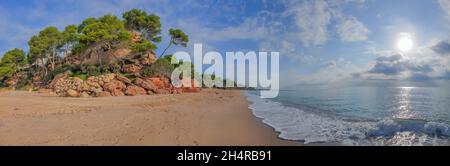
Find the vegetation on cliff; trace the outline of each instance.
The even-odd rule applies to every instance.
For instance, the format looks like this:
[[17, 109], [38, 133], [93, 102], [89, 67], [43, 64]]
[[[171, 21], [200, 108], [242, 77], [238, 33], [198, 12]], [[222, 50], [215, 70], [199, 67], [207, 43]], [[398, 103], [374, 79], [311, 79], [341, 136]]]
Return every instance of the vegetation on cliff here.
[[157, 45], [162, 41], [160, 17], [138, 9], [134, 9], [123, 13], [122, 19], [116, 16], [108, 14], [97, 18], [88, 18], [84, 20], [78, 25], [69, 25], [61, 31], [56, 27], [52, 26], [46, 27], [37, 34], [31, 37], [28, 43], [29, 48], [27, 53], [20, 49], [14, 49], [5, 53], [0, 62], [0, 78], [2, 87], [21, 88], [46, 88], [59, 75], [67, 72], [69, 77], [77, 77], [82, 80], [86, 80], [90, 77], [94, 77], [111, 73], [132, 79], [148, 77], [162, 77], [169, 78], [171, 72], [176, 66], [170, 63], [171, 56], [163, 56], [170, 46], [175, 45], [186, 47], [189, 41], [189, 37], [181, 29], [170, 29], [168, 33], [171, 37], [168, 45], [158, 60], [153, 50], [157, 49]]

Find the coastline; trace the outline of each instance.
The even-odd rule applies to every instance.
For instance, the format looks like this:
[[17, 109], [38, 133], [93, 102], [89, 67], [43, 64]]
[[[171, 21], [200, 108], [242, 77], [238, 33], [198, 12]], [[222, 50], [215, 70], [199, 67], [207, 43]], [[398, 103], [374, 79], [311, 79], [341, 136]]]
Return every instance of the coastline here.
[[203, 92], [178, 95], [164, 95], [125, 97], [86, 98], [62, 98], [47, 94], [40, 94], [31, 92], [15, 91], [0, 91], [0, 145], [119, 145], [156, 145], [179, 146], [242, 146], [246, 145], [263, 146], [276, 146], [301, 145], [301, 143], [279, 139], [275, 131], [255, 116], [249, 108], [249, 102], [241, 91], [235, 90], [204, 89]]

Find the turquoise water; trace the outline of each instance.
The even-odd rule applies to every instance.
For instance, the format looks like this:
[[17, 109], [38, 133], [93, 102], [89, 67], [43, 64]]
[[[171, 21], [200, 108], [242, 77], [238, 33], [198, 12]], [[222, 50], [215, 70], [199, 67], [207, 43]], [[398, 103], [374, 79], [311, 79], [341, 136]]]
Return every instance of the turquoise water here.
[[387, 81], [381, 82], [349, 83], [340, 85], [300, 86], [281, 91], [279, 97], [269, 100], [261, 99], [252, 92], [248, 92], [248, 99], [254, 103], [250, 106], [256, 116], [262, 118], [264, 122], [273, 127], [279, 132], [281, 138], [309, 143], [319, 143], [323, 142], [347, 145], [450, 145], [450, 82], [419, 83]]

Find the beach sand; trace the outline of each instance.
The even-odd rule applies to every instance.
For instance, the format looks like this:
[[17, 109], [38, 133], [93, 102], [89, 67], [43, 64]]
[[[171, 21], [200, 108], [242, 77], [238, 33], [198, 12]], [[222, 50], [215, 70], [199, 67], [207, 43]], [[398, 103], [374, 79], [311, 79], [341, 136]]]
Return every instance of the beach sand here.
[[163, 95], [128, 97], [84, 98], [66, 98], [58, 97], [48, 94], [40, 94], [32, 92], [14, 91], [6, 91], [0, 92], [0, 145], [132, 145], [167, 145], [171, 146], [210, 145], [229, 146], [238, 145], [299, 145], [299, 143], [281, 140], [277, 136], [273, 129], [263, 124], [260, 120], [253, 116], [248, 107], [248, 100], [242, 95], [242, 91], [228, 90], [206, 89], [199, 93], [176, 95]]

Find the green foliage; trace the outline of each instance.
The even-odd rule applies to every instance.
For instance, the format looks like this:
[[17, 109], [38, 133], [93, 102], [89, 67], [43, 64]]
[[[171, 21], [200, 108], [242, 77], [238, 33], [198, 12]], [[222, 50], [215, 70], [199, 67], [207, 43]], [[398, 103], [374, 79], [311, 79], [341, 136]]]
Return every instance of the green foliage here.
[[[27, 70], [31, 76], [38, 71], [42, 71], [43, 79], [48, 80], [52, 79], [57, 75], [61, 73], [68, 72], [83, 79], [89, 76], [95, 76], [111, 72], [121, 74], [121, 66], [118, 64], [102, 65], [91, 65], [87, 64], [71, 65], [58, 65], [57, 56], [63, 53], [66, 57], [71, 49], [71, 55], [75, 56], [80, 54], [88, 48], [96, 49], [105, 48], [112, 49], [124, 47], [129, 47], [136, 53], [146, 52], [157, 48], [156, 43], [161, 42], [161, 27], [160, 16], [136, 9], [123, 13], [124, 20], [120, 20], [118, 17], [108, 14], [98, 18], [87, 18], [79, 25], [70, 25], [64, 28], [62, 32], [53, 26], [46, 27], [36, 35], [32, 36], [28, 42], [29, 49], [28, 58], [23, 51], [19, 49], [15, 49], [8, 52], [4, 55], [0, 62], [0, 79], [3, 83], [5, 79], [11, 77], [19, 71], [23, 71], [27, 63], [32, 64], [46, 60], [51, 64], [51, 71], [46, 70], [48, 66], [41, 66], [41, 68], [30, 68]], [[171, 64], [171, 55], [163, 58], [158, 59], [154, 64], [144, 67], [141, 74], [145, 76], [161, 76], [170, 77], [174, 68], [180, 66]], [[169, 34], [171, 37], [170, 43], [166, 50], [173, 44], [186, 47], [189, 41], [189, 37], [184, 32], [179, 29], [170, 29]], [[131, 31], [141, 32], [143, 40], [133, 43], [129, 42], [132, 36]], [[126, 75], [129, 77], [135, 78], [134, 74]], [[23, 85], [27, 85], [25, 80]]]
[[121, 66], [119, 64], [115, 63], [111, 64], [110, 63], [109, 68], [110, 72], [118, 74], [121, 73]]
[[56, 27], [50, 26], [41, 31], [40, 31], [39, 35], [35, 36], [32, 37], [28, 43], [29, 47], [29, 63], [34, 63], [37, 59], [41, 59], [46, 57], [49, 55], [56, 56], [56, 49], [61, 46], [61, 43], [63, 43], [63, 35]]
[[23, 50], [19, 49], [16, 48], [5, 53], [2, 58], [0, 62], [0, 79], [8, 78], [15, 74], [20, 68], [22, 66], [26, 64], [26, 60], [25, 53]]
[[5, 53], [0, 62], [0, 65], [5, 64], [13, 64], [13, 65], [18, 67], [20, 65], [24, 65], [26, 62], [25, 52], [21, 49], [16, 49], [18, 48], [11, 50]]
[[62, 33], [64, 43], [72, 43], [77, 41], [78, 39], [78, 27], [75, 25], [70, 25], [66, 27]]
[[63, 65], [56, 67], [54, 70], [49, 73], [47, 80], [51, 80], [56, 76], [59, 74], [67, 72], [71, 72], [72, 70], [72, 66], [70, 65]]
[[147, 40], [155, 42], [161, 42], [161, 28], [160, 17], [154, 14], [148, 14], [144, 11], [142, 11], [138, 9], [133, 9], [133, 10], [123, 13], [123, 16], [126, 28], [130, 30], [141, 32]]
[[[39, 37], [41, 37], [41, 40], [46, 43], [47, 49], [52, 48], [56, 48], [61, 42], [61, 41], [63, 38], [62, 33], [55, 27], [51, 26], [46, 28], [39, 33]], [[50, 51], [52, 50], [47, 50]]]
[[144, 41], [140, 43], [133, 43], [129, 46], [131, 46], [131, 50], [135, 52], [143, 52], [156, 49], [157, 47], [156, 45], [148, 41]]
[[54, 79], [56, 75], [67, 72], [69, 72], [70, 76], [74, 77], [78, 77], [84, 80], [85, 80], [90, 76], [96, 76], [109, 73], [115, 73], [119, 74], [120, 72], [121, 66], [118, 64], [112, 64], [108, 66], [106, 65], [100, 65], [100, 66], [88, 64], [71, 65], [65, 64], [57, 67], [52, 71], [49, 73], [45, 80], [50, 80]]
[[38, 36], [33, 36], [28, 43], [29, 47], [29, 53], [28, 60], [30, 64], [34, 63], [37, 59], [44, 58], [45, 54], [44, 55], [46, 47], [46, 46], [43, 40]]
[[85, 81], [86, 80], [87, 80], [89, 76], [86, 74], [74, 74], [70, 77], [77, 77]]
[[187, 43], [189, 42], [189, 38], [188, 35], [185, 34], [182, 30], [178, 29], [171, 29], [169, 30], [169, 34], [171, 37], [171, 42], [176, 45], [182, 45], [183, 47], [187, 47]]
[[143, 68], [141, 72], [141, 75], [145, 77], [150, 77], [163, 76], [169, 78], [170, 78], [173, 71], [175, 67], [171, 63], [171, 61], [166, 58], [160, 58], [154, 63], [150, 65]]
[[4, 78], [8, 78], [11, 77], [14, 71], [13, 72], [12, 68], [6, 65], [2, 65], [1, 67], [0, 65], [0, 79], [3, 80]]
[[78, 31], [81, 33], [79, 37], [79, 42], [85, 45], [90, 45], [90, 44], [102, 41], [104, 42], [123, 41], [129, 40], [131, 38], [131, 34], [125, 30], [124, 23], [115, 16], [111, 15], [106, 15], [97, 19], [93, 18], [89, 18], [83, 21], [83, 23], [78, 27]]
[[169, 48], [172, 44], [178, 45], [182, 45], [183, 47], [187, 47], [187, 43], [189, 42], [189, 38], [182, 30], [178, 29], [169, 29], [169, 34], [171, 37], [170, 43], [169, 44], [166, 48], [162, 53], [160, 56], [164, 56], [165, 53]]

